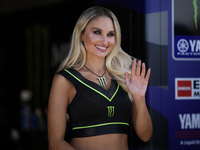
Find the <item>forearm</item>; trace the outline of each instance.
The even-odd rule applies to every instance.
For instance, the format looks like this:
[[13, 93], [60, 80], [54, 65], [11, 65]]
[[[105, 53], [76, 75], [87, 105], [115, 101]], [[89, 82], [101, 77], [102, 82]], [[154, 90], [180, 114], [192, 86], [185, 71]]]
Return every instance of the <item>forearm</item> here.
[[74, 148], [68, 143], [63, 139], [59, 139], [57, 140], [56, 140], [49, 142], [49, 150], [75, 150], [75, 148]]
[[143, 141], [147, 142], [151, 137], [153, 128], [152, 126], [152, 122], [146, 105], [145, 99], [143, 98], [144, 99], [137, 101], [139, 100], [135, 100], [132, 105], [133, 105], [132, 108], [132, 118], [134, 127], [137, 134]]

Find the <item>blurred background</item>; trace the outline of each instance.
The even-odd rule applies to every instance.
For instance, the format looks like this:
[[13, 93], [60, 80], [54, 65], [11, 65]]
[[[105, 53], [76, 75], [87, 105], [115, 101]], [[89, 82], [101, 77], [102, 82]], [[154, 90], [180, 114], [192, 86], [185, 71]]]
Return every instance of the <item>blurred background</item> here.
[[[0, 76], [0, 146], [7, 149], [18, 150], [48, 150], [47, 129], [47, 120], [48, 98], [52, 80], [58, 66], [67, 54], [73, 29], [78, 18], [83, 11], [89, 7], [96, 5], [101, 5], [110, 9], [114, 12], [118, 19], [122, 30], [122, 49], [131, 55], [145, 62], [147, 66], [152, 68], [152, 72], [146, 99], [153, 122], [154, 128], [153, 137], [148, 143], [144, 143], [138, 139], [135, 135], [130, 135], [130, 149], [144, 150], [191, 149], [199, 149], [200, 143], [200, 120], [199, 101], [195, 101], [188, 98], [189, 101], [177, 101], [175, 98], [176, 91], [175, 82], [176, 77], [195, 78], [199, 86], [200, 77], [199, 64], [200, 56], [200, 46], [197, 45], [196, 52], [192, 58], [188, 60], [181, 59], [180, 55], [173, 57], [174, 43], [173, 39], [175, 35], [190, 35], [194, 36], [197, 43], [199, 38], [200, 32], [197, 28], [200, 27], [197, 21], [199, 16], [196, 16], [197, 20], [194, 20], [194, 6], [193, 2], [196, 2], [196, 6], [200, 6], [195, 0], [115, 0], [86, 0], [84, 1], [74, 0], [0, 0], [0, 67], [1, 71]], [[186, 114], [195, 114], [195, 121], [194, 136], [188, 138], [185, 134], [190, 134], [190, 129], [186, 127], [187, 133], [182, 127], [179, 115], [184, 116]], [[188, 144], [180, 144], [181, 142], [194, 140], [196, 144], [188, 146]], [[197, 88], [197, 100], [200, 100], [200, 95]], [[182, 136], [176, 136], [179, 132], [183, 133]]]
[[[0, 27], [0, 45], [1, 53], [0, 58], [1, 66], [1, 86], [0, 97], [1, 101], [0, 106], [0, 144], [5, 146], [6, 149], [21, 150], [43, 150], [48, 149], [47, 132], [47, 120], [48, 98], [52, 80], [59, 64], [67, 54], [70, 40], [73, 29], [78, 18], [83, 11], [89, 7], [98, 4], [93, 0], [87, 0], [83, 1], [73, 0], [21, 0], [17, 1], [13, 0], [1, 0], [0, 7], [0, 18], [1, 22]], [[132, 21], [131, 10], [112, 3], [106, 6], [110, 8], [118, 15], [121, 22], [127, 22], [126, 24], [122, 24], [123, 37], [123, 44], [126, 50], [130, 53], [132, 48], [131, 37], [132, 39], [132, 33], [128, 30], [131, 29], [129, 22]], [[138, 32], [132, 30], [131, 32]]]

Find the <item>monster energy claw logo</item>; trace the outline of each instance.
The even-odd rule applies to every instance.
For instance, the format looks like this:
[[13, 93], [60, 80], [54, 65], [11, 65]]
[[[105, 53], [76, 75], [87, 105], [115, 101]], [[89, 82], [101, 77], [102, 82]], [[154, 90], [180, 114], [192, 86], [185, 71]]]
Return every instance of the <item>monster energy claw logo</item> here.
[[194, 18], [196, 30], [198, 30], [197, 18], [198, 14], [198, 7], [197, 0], [193, 0], [194, 12]]
[[107, 106], [108, 112], [108, 117], [110, 118], [114, 116], [114, 106]]
[[107, 81], [106, 83], [105, 77], [99, 77], [98, 79], [101, 86], [104, 88], [107, 86]]

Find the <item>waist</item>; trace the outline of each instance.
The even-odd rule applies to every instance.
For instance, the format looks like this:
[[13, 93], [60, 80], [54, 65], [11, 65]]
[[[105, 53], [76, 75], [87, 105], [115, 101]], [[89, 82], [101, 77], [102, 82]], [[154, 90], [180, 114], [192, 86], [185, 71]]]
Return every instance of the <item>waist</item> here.
[[70, 144], [75, 148], [78, 150], [84, 149], [91, 150], [101, 149], [106, 150], [114, 149], [117, 150], [128, 150], [128, 135], [126, 134], [104, 134], [106, 135], [101, 135], [89, 137], [79, 138], [73, 138]]
[[109, 122], [111, 123], [106, 123], [94, 125], [78, 127], [73, 127], [72, 130], [72, 137], [87, 137], [101, 135], [113, 133], [119, 133], [128, 134], [129, 130], [129, 124], [124, 122]]

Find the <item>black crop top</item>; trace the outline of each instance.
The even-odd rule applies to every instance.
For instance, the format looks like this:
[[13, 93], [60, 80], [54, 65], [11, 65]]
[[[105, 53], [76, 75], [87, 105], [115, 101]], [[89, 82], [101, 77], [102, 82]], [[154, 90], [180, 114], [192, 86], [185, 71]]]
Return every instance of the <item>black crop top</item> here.
[[59, 72], [57, 72], [66, 78], [73, 83], [75, 87], [77, 92], [73, 100], [68, 106], [68, 112], [72, 129], [72, 137], [84, 137], [93, 136], [112, 133], [123, 133], [128, 134], [129, 129], [129, 125], [131, 117], [131, 103], [129, 99], [128, 95], [119, 85], [115, 80], [112, 80], [112, 86], [107, 90], [101, 87], [97, 84], [83, 77], [79, 72], [75, 70], [70, 68], [71, 69], [65, 69]]

